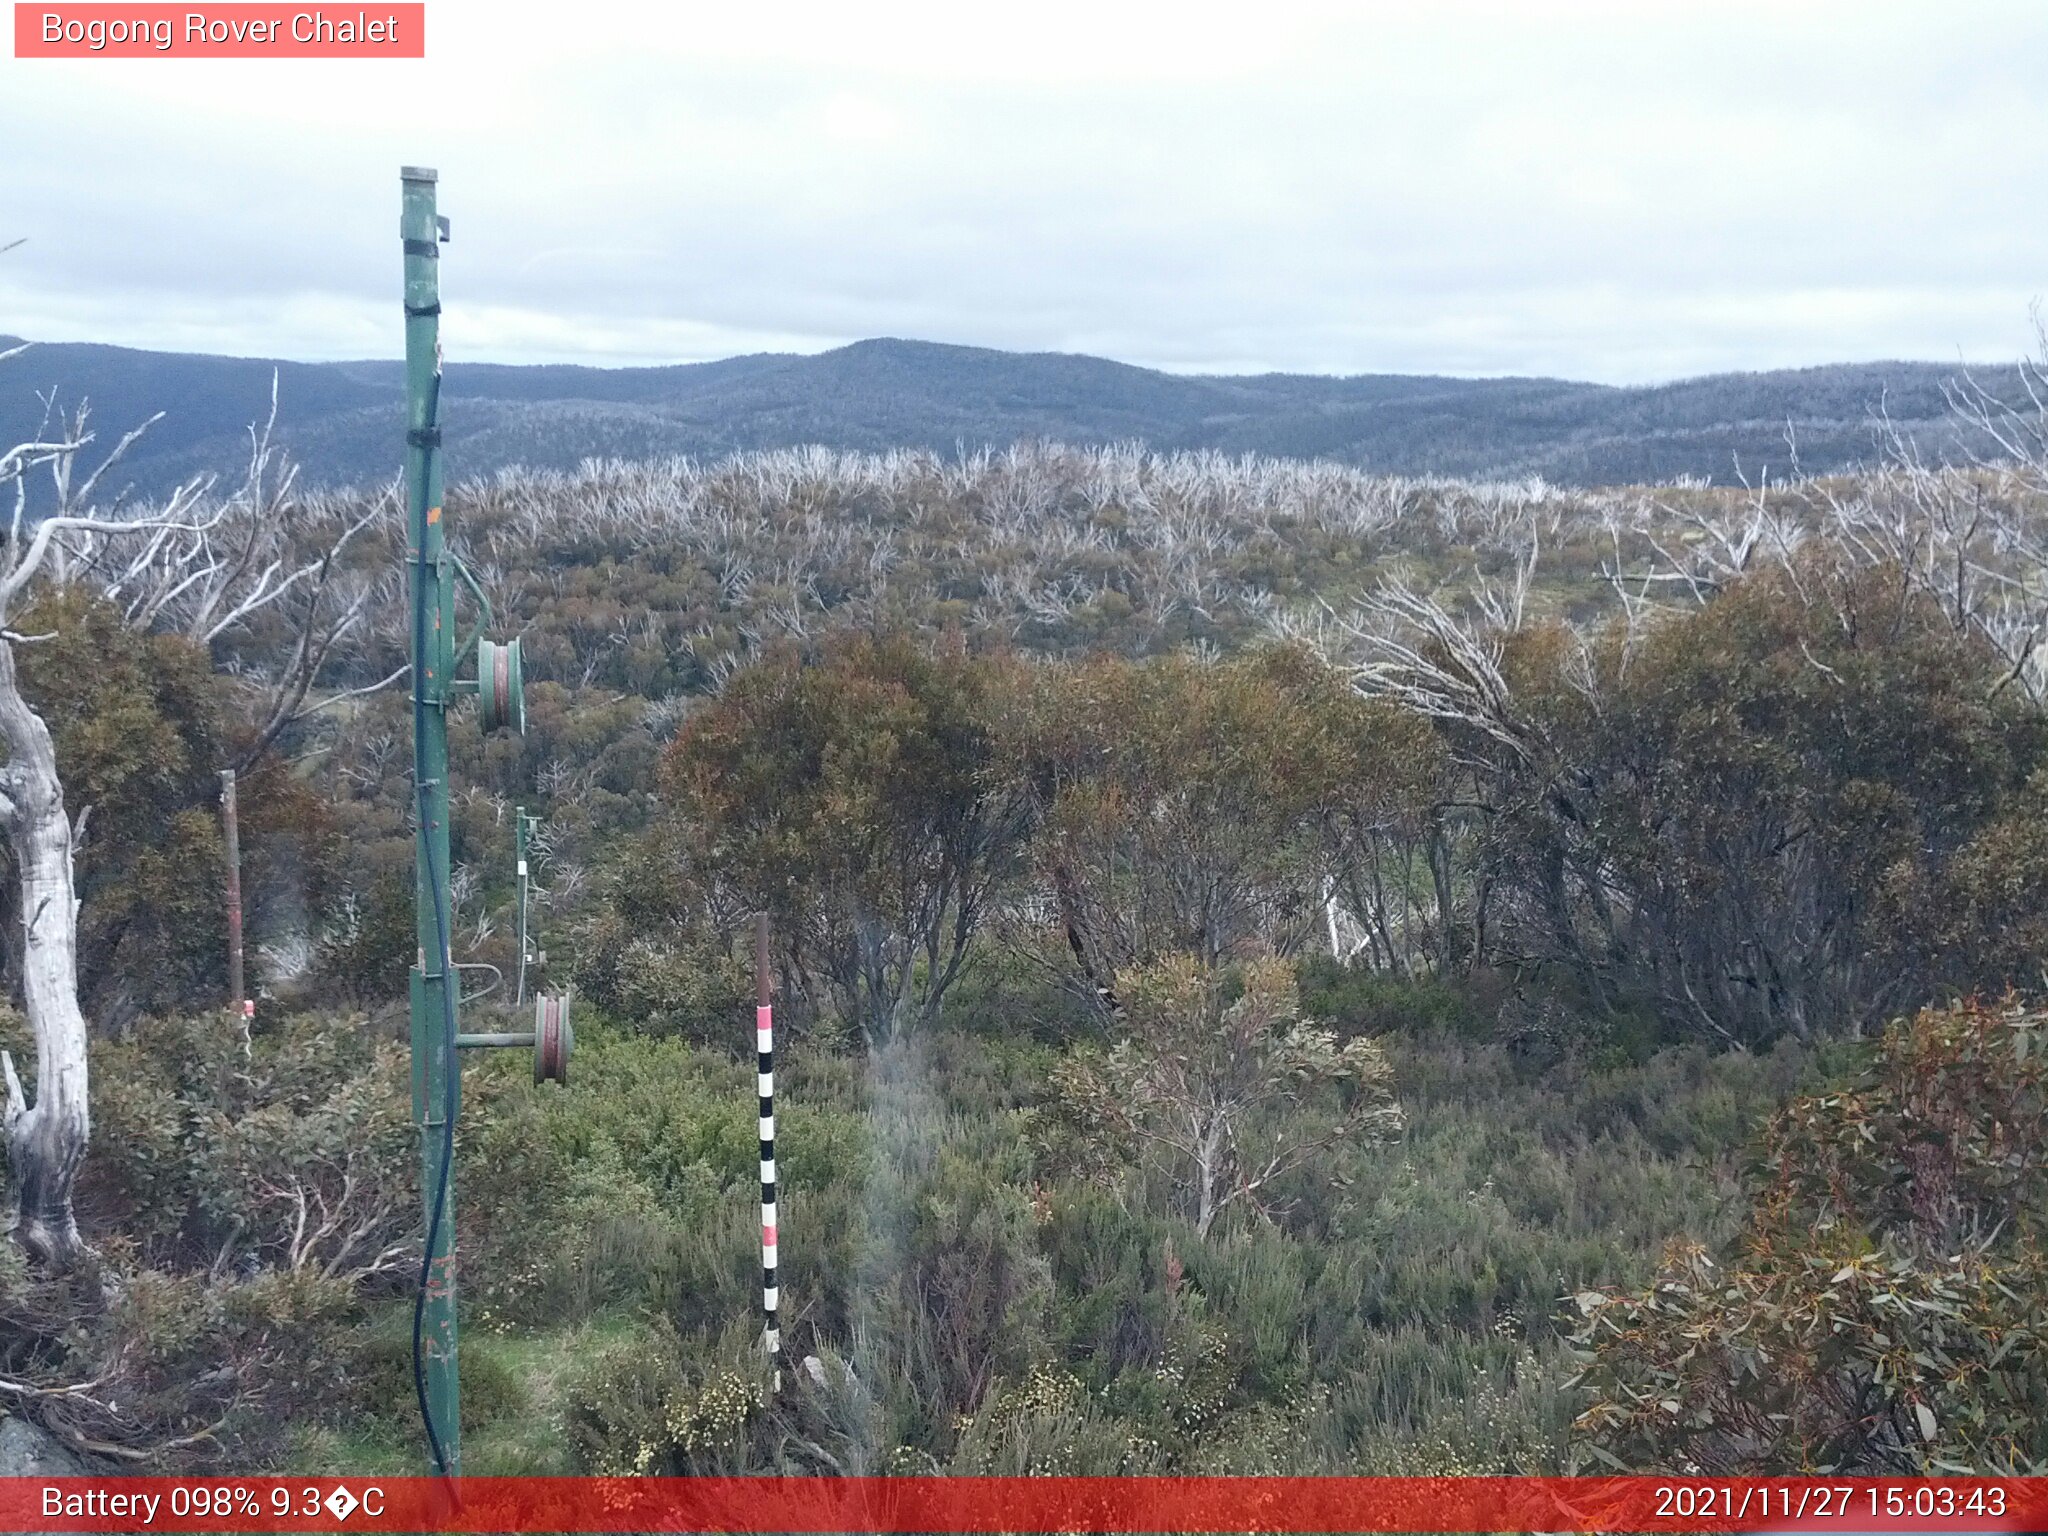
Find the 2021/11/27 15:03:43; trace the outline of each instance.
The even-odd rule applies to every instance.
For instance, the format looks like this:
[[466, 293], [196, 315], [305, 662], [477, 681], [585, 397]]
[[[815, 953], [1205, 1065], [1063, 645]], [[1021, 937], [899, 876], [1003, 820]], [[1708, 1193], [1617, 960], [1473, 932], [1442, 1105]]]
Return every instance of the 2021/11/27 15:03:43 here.
[[1930, 1482], [1903, 1484], [1833, 1484], [1814, 1482], [1763, 1484], [1721, 1482], [1661, 1484], [1656, 1491], [1655, 1516], [1661, 1519], [1749, 1519], [1833, 1522], [1867, 1516], [1873, 1519], [1929, 1518], [2002, 1520], [2008, 1513], [2006, 1490], [1999, 1485], [1968, 1481], [1952, 1485]]

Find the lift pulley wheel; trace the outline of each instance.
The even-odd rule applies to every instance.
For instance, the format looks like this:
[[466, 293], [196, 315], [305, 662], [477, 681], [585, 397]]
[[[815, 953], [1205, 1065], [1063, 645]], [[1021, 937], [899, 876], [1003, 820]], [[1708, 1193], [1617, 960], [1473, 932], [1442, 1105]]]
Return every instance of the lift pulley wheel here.
[[483, 640], [478, 641], [478, 688], [482, 728], [487, 733], [508, 729], [518, 734], [524, 734], [525, 716], [520, 641], [516, 638], [504, 644]]
[[534, 1041], [534, 1079], [536, 1083], [551, 1081], [566, 1084], [568, 1065], [573, 1045], [573, 1036], [568, 995], [543, 995], [536, 997]]

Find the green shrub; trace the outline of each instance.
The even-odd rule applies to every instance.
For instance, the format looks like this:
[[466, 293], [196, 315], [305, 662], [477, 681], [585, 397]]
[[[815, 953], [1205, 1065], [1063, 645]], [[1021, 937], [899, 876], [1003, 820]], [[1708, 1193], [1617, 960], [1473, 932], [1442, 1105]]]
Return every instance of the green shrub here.
[[658, 1037], [677, 1038], [735, 1055], [751, 1050], [753, 976], [733, 952], [707, 935], [665, 927], [651, 933], [614, 911], [607, 911], [582, 934], [575, 971], [578, 992], [631, 1030]]
[[956, 1423], [958, 1441], [947, 1469], [955, 1475], [1002, 1476], [1106, 1476], [1153, 1471], [1157, 1449], [1131, 1426], [1104, 1415], [1091, 1400], [1080, 1380], [1069, 1372], [1041, 1366], [992, 1390], [978, 1412], [961, 1416]]
[[1025, 1040], [1060, 1045], [1101, 1036], [1102, 1015], [1085, 989], [1074, 986], [1072, 979], [1005, 946], [984, 946], [946, 995], [943, 1020], [955, 1036], [970, 1035], [1004, 1042]]
[[244, 1050], [241, 1034], [221, 1013], [138, 1021], [121, 1040], [96, 1045], [92, 1086], [96, 1138], [81, 1181], [81, 1203], [98, 1252], [94, 1267], [72, 1279], [42, 1277], [21, 1267], [11, 1244], [0, 1267], [0, 1370], [19, 1381], [103, 1380], [96, 1393], [36, 1400], [38, 1417], [65, 1438], [120, 1447], [169, 1468], [232, 1454], [239, 1466], [268, 1466], [285, 1453], [288, 1426], [330, 1422], [352, 1409], [368, 1308], [412, 1268], [418, 1221], [417, 1156], [402, 1059], [393, 1043], [367, 1041], [361, 1020], [316, 1016], [280, 1016]]
[[360, 1007], [377, 1008], [407, 996], [409, 970], [419, 949], [414, 884], [407, 873], [389, 869], [343, 894], [330, 924], [321, 935], [313, 959], [311, 983], [325, 995], [337, 996]]
[[357, 1362], [350, 1345], [362, 1298], [355, 1286], [308, 1271], [264, 1271], [245, 1281], [138, 1266], [130, 1252], [108, 1243], [92, 1268], [55, 1279], [29, 1273], [11, 1244], [0, 1258], [0, 1357], [11, 1379], [64, 1384], [93, 1380], [93, 1392], [36, 1397], [27, 1405], [35, 1418], [68, 1444], [169, 1469], [217, 1463], [230, 1455], [238, 1469], [258, 1470], [278, 1464], [291, 1423], [331, 1419], [349, 1406]]
[[[345, 1387], [352, 1412], [410, 1428], [417, 1424], [416, 1388], [413, 1365], [410, 1305], [384, 1308], [358, 1330], [348, 1342]], [[476, 1430], [526, 1411], [532, 1401], [528, 1387], [490, 1338], [467, 1330], [460, 1339], [461, 1427], [466, 1431]]]
[[1648, 1289], [1581, 1291], [1579, 1344], [1593, 1401], [1579, 1420], [1588, 1457], [1614, 1467], [1776, 1473], [2037, 1473], [2048, 1467], [2048, 1273], [2043, 1246], [2048, 1231], [2048, 1017], [2018, 1006], [1971, 1003], [1924, 1012], [1887, 1030], [1869, 1063], [1843, 1083], [1797, 1100], [1772, 1123], [1755, 1217], [1724, 1265], [1697, 1242], [1679, 1245]]
[[564, 1387], [564, 1429], [574, 1456], [588, 1471], [603, 1476], [728, 1474], [748, 1469], [767, 1403], [765, 1371], [759, 1358], [708, 1362], [687, 1359], [680, 1339], [666, 1324], [651, 1324], [596, 1349]]
[[[1500, 638], [1517, 739], [1542, 744], [1533, 753], [1494, 748], [1482, 869], [1497, 892], [1496, 939], [1506, 950], [1556, 964], [1597, 998], [1646, 1000], [1670, 1028], [1755, 1047], [1787, 1033], [1803, 1041], [1857, 1033], [1898, 1007], [2040, 968], [2027, 898], [2044, 887], [2038, 846], [2011, 817], [2048, 750], [2043, 713], [2001, 682], [2008, 664], [1898, 571], [1812, 544], [1788, 567], [1766, 566], [1726, 585], [1712, 601], [1608, 632], [1588, 648], [1557, 624], [1531, 624]], [[2010, 886], [1986, 877], [1991, 852], [2012, 861]]]
[[1321, 953], [1306, 957], [1299, 964], [1299, 986], [1303, 1013], [1331, 1025], [1343, 1037], [1399, 1032], [1485, 1038], [1490, 1030], [1482, 1009], [1475, 1007], [1468, 988], [1443, 977], [1407, 977], [1360, 966], [1346, 966]]
[[93, 1205], [119, 1216], [124, 1230], [151, 1259], [195, 1263], [218, 1271], [251, 1266], [309, 1270], [330, 1277], [366, 1280], [396, 1271], [417, 1214], [417, 1141], [411, 1125], [405, 1061], [395, 1043], [366, 1041], [362, 1020], [321, 1016], [288, 1017], [254, 1038], [248, 1057], [233, 1023], [217, 1014], [139, 1022], [125, 1040], [100, 1046], [94, 1077], [95, 1154], [86, 1164], [85, 1189]]

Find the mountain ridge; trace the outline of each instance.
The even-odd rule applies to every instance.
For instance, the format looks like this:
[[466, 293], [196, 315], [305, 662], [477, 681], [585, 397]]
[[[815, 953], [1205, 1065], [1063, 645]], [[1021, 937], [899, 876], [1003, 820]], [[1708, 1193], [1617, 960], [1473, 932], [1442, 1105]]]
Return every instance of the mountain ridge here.
[[[1566, 485], [1641, 483], [1689, 476], [1723, 483], [1792, 468], [1788, 422], [1806, 471], [1846, 469], [1873, 457], [1879, 404], [1935, 458], [1967, 449], [1948, 418], [1943, 387], [1962, 367], [1903, 360], [1716, 374], [1655, 385], [1619, 386], [1533, 376], [1175, 374], [1079, 353], [1016, 352], [880, 336], [817, 354], [759, 353], [678, 365], [601, 368], [578, 364], [450, 363], [442, 406], [451, 473], [488, 474], [515, 464], [567, 469], [590, 457], [704, 456], [815, 443], [862, 452], [909, 446], [946, 452], [1039, 439], [1331, 459], [1390, 474], [1543, 479]], [[394, 360], [311, 362], [147, 351], [87, 343], [38, 343], [0, 369], [0, 439], [28, 438], [42, 416], [41, 391], [65, 405], [89, 399], [104, 441], [161, 410], [166, 415], [132, 451], [123, 469], [139, 495], [159, 494], [193, 473], [233, 473], [246, 458], [248, 425], [266, 415], [276, 370], [279, 435], [311, 486], [374, 482], [396, 471], [402, 424], [403, 366]], [[2010, 370], [1984, 370], [1995, 386]]]

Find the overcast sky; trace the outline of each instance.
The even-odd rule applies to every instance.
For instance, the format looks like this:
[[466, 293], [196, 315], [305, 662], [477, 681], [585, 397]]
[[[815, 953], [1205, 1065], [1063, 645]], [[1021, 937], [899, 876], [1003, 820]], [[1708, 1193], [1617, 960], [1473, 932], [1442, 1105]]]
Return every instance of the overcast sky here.
[[1533, 373], [1630, 383], [1721, 370], [1878, 358], [2004, 360], [2030, 344], [2029, 304], [2048, 290], [2048, 6], [2033, 0], [1893, 4], [1366, 0], [1335, 4], [1060, 3], [613, 4], [608, 0], [429, 0], [427, 61], [0, 60], [0, 246], [0, 333], [313, 360], [398, 352], [397, 167], [435, 164], [455, 238], [444, 263], [447, 355], [496, 361], [674, 362], [764, 350], [814, 351], [874, 335], [1099, 354], [1181, 371]]

